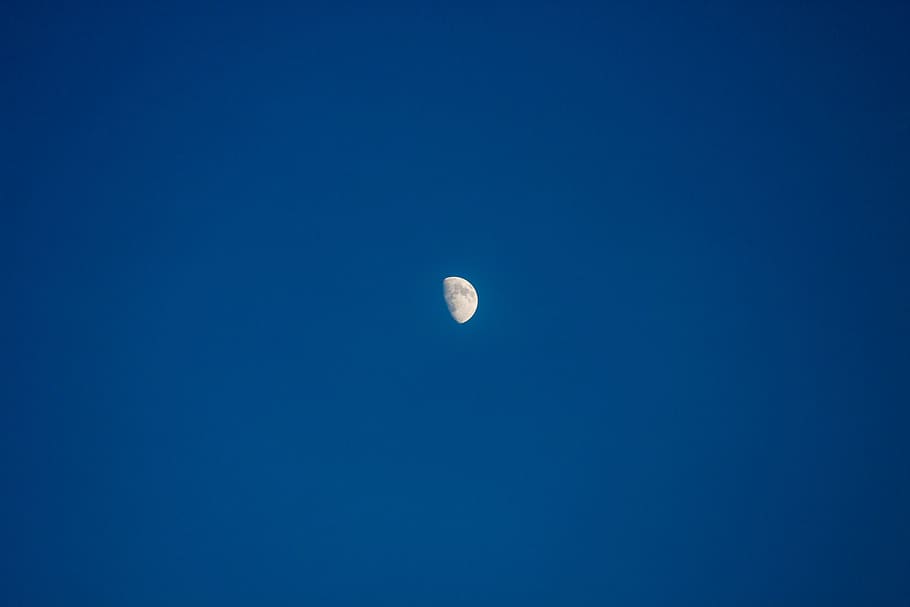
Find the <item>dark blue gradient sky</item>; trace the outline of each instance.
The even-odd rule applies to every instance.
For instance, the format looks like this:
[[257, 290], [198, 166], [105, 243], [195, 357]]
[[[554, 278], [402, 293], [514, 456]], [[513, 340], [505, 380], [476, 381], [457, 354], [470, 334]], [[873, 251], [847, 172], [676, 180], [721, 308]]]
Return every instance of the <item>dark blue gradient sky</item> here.
[[[910, 285], [910, 5], [866, 3], [619, 3], [599, 8], [565, 4], [325, 4], [103, 5], [28, 2], [2, 9], [3, 112], [0, 241], [3, 263], [0, 604], [9, 605], [496, 605], [909, 605], [910, 601]], [[446, 313], [440, 281], [452, 273], [470, 278], [481, 296], [477, 316], [460, 327]]]

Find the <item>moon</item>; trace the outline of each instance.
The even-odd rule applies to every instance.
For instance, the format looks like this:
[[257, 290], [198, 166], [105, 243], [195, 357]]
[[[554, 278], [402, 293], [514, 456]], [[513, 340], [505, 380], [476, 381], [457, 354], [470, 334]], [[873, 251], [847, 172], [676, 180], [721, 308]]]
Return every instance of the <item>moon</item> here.
[[468, 321], [474, 314], [477, 308], [478, 302], [478, 298], [476, 290], [470, 282], [463, 278], [457, 277], [446, 277], [443, 282], [443, 290], [444, 296], [449, 312], [455, 321], [462, 324]]

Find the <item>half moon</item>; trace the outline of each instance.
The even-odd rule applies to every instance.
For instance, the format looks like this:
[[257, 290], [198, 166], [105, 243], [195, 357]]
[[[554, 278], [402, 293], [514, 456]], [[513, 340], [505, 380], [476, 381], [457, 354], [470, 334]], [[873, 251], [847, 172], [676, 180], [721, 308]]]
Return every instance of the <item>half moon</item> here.
[[446, 277], [443, 282], [443, 290], [446, 303], [449, 311], [454, 320], [460, 324], [467, 322], [474, 314], [477, 308], [478, 302], [478, 298], [476, 290], [470, 282], [460, 277]]

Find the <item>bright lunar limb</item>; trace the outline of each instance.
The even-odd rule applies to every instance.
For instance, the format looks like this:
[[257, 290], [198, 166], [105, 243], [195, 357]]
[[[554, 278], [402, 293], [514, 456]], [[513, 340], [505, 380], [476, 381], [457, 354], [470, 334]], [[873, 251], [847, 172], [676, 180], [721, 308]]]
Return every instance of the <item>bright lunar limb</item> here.
[[446, 302], [449, 311], [454, 320], [461, 324], [465, 323], [473, 316], [477, 308], [478, 302], [477, 292], [471, 283], [464, 279], [459, 277], [446, 277], [443, 282], [443, 289]]

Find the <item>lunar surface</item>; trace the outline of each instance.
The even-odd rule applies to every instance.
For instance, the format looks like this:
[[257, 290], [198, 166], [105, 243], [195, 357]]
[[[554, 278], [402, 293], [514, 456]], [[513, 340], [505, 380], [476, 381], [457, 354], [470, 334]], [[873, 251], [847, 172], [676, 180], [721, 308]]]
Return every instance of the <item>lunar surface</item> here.
[[478, 302], [477, 292], [471, 283], [464, 279], [459, 277], [446, 277], [443, 282], [443, 288], [445, 300], [449, 311], [454, 320], [461, 324], [467, 322], [474, 314], [477, 308]]

